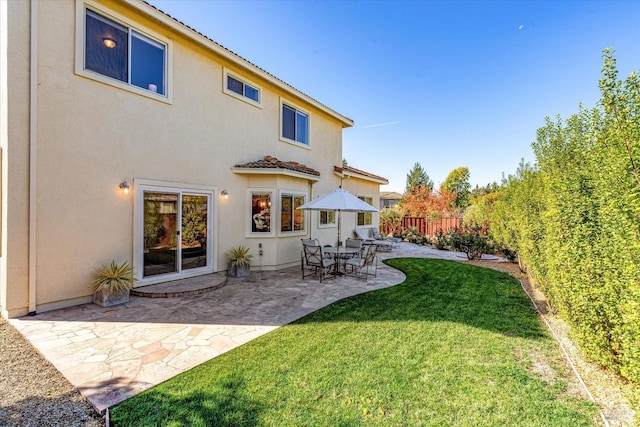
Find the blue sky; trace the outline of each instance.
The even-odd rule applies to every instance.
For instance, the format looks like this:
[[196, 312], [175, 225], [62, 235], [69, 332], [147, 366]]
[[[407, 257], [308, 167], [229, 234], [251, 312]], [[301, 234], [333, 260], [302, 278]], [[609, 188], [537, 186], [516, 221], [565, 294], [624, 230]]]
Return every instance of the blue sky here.
[[463, 165], [470, 168], [472, 186], [501, 181], [502, 173], [513, 173], [521, 158], [533, 162], [532, 144], [538, 128], [544, 125], [544, 116], [565, 118], [578, 111], [578, 103], [591, 108], [598, 102], [602, 49], [614, 47], [621, 79], [640, 68], [640, 0], [594, 1], [255, 1], [147, 0], [155, 6], [326, 105], [355, 121], [355, 126], [343, 131], [343, 156], [350, 165], [388, 178], [390, 183], [380, 190], [403, 192], [408, 171], [418, 161], [438, 186], [451, 170]]

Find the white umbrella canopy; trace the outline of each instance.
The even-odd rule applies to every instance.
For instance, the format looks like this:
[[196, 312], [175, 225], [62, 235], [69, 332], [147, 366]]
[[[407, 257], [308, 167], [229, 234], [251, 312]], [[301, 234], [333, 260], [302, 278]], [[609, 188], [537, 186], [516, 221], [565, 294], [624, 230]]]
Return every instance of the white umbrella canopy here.
[[337, 189], [318, 198], [302, 205], [297, 208], [303, 210], [328, 211], [338, 211], [338, 242], [340, 242], [341, 230], [340, 220], [341, 218], [341, 212], [378, 212], [379, 210], [348, 192], [341, 188]]

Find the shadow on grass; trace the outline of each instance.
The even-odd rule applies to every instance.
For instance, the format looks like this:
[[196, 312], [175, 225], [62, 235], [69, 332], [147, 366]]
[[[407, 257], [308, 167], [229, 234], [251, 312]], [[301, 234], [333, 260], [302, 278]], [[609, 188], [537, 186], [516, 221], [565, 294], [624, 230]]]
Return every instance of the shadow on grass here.
[[151, 389], [138, 396], [145, 400], [145, 405], [132, 404], [133, 400], [126, 401], [118, 405], [118, 411], [112, 412], [111, 422], [112, 426], [145, 425], [164, 425], [170, 421], [165, 418], [167, 413], [171, 414], [171, 425], [196, 426], [255, 426], [262, 410], [260, 403], [252, 398], [240, 373], [233, 373], [224, 378], [219, 378], [215, 386], [208, 388], [206, 383], [197, 391], [185, 393], [161, 391], [157, 389]]
[[398, 269], [406, 275], [406, 280], [399, 285], [347, 298], [308, 315], [293, 323], [298, 324], [326, 322], [422, 321], [437, 322], [453, 322], [509, 335], [527, 338], [540, 338], [546, 335], [527, 296], [523, 292], [517, 280], [506, 273], [462, 263], [436, 259], [397, 258], [384, 261], [390, 266]]

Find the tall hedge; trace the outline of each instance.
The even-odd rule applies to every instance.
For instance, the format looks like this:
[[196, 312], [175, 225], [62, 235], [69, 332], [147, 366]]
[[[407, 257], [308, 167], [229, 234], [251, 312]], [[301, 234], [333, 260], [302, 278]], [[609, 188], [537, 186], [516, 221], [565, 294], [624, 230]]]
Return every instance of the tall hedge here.
[[624, 81], [618, 80], [615, 57], [608, 48], [603, 54], [604, 62], [600, 84], [602, 98], [596, 108], [586, 110], [582, 108], [568, 119], [546, 120], [545, 126], [539, 129], [533, 147], [537, 163], [537, 168], [520, 168], [518, 173], [507, 180], [498, 195], [492, 226], [495, 237], [507, 247], [518, 252], [521, 261], [544, 289], [551, 302], [569, 323], [580, 346], [589, 357], [640, 385], [640, 81], [635, 71]]

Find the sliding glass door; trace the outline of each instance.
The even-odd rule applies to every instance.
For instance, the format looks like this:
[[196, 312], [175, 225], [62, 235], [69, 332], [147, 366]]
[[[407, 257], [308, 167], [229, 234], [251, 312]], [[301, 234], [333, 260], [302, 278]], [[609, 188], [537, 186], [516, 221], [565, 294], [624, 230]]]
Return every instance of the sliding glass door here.
[[197, 272], [201, 270], [210, 270], [212, 261], [211, 250], [212, 245], [208, 237], [210, 231], [212, 194], [208, 193], [202, 193], [184, 190], [153, 188], [143, 188], [142, 193], [142, 253], [143, 279], [159, 276]]

